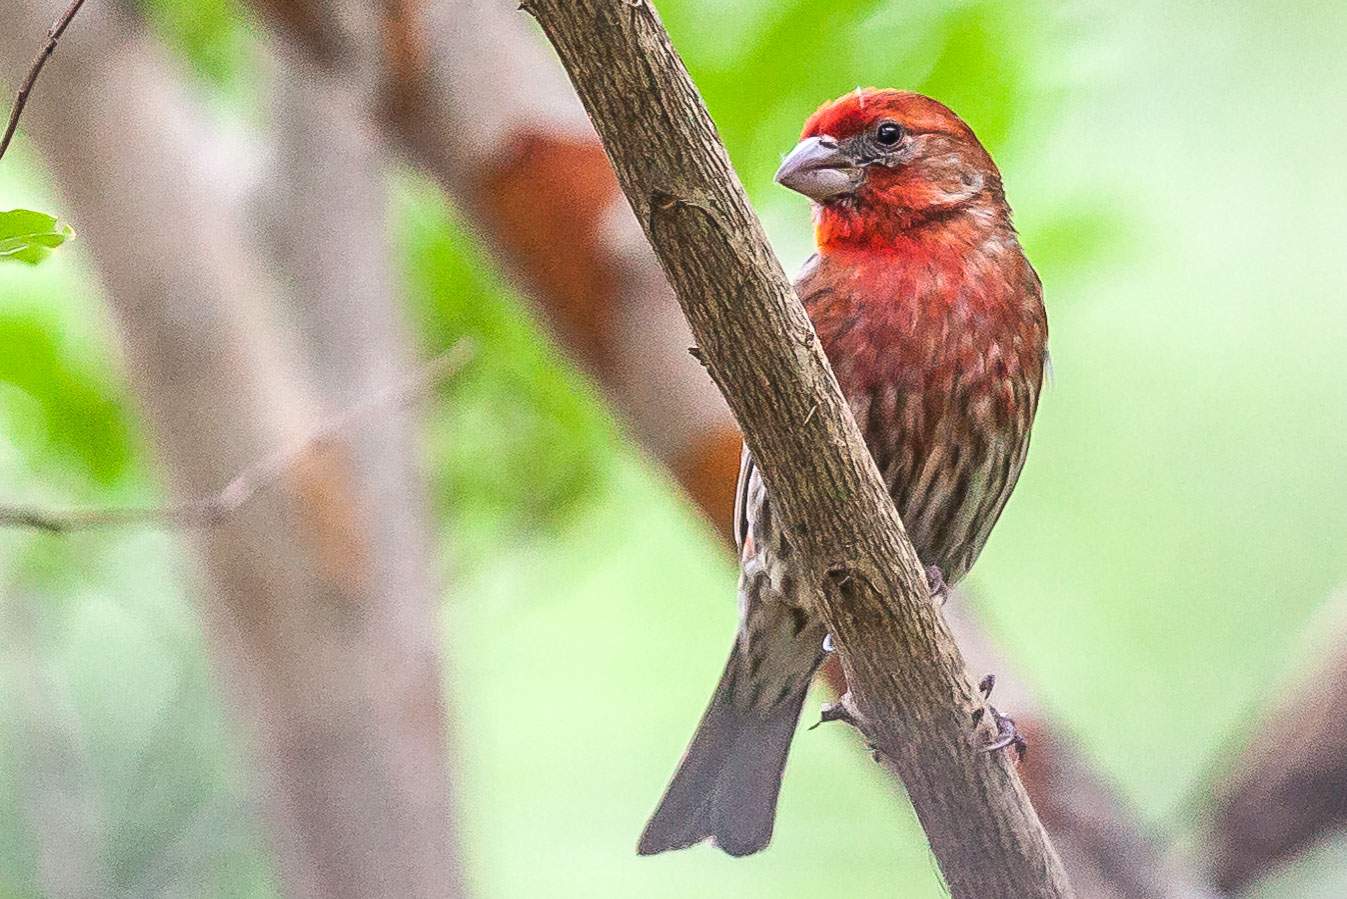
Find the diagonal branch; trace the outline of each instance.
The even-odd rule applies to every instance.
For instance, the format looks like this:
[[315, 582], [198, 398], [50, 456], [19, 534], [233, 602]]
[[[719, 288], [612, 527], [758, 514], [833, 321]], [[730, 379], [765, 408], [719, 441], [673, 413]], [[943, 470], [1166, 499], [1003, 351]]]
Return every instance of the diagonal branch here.
[[1028, 738], [1029, 751], [1018, 770], [1078, 892], [1093, 899], [1216, 899], [1217, 893], [1197, 881], [1196, 874], [1164, 856], [1152, 834], [1146, 832], [1119, 792], [1091, 766], [1083, 750], [1037, 700], [1028, 684], [1019, 679], [988, 632], [983, 628], [966, 592], [959, 590], [943, 608], [951, 629], [973, 672], [996, 672], [996, 703], [1013, 714], [1018, 730]]
[[1330, 600], [1323, 614], [1315, 616], [1307, 630], [1308, 651], [1289, 654], [1295, 659], [1313, 658], [1318, 661], [1297, 675], [1291, 689], [1283, 690], [1269, 708], [1239, 733], [1244, 745], [1215, 786], [1215, 795], [1206, 829], [1207, 856], [1213, 881], [1231, 893], [1239, 892], [1283, 862], [1291, 859], [1324, 835], [1347, 824], [1347, 719], [1342, 712], [1342, 698], [1347, 692], [1347, 592], [1340, 592]]
[[311, 434], [249, 465], [232, 478], [221, 490], [202, 498], [158, 507], [136, 508], [56, 509], [0, 503], [0, 526], [29, 528], [56, 534], [129, 525], [147, 525], [172, 528], [199, 528], [217, 525], [244, 506], [262, 491], [275, 485], [290, 470], [373, 414], [404, 406], [434, 386], [458, 373], [472, 358], [475, 349], [470, 341], [463, 339], [403, 380], [375, 393], [331, 418]]
[[42, 70], [54, 52], [60, 39], [86, 0], [71, 0], [69, 6], [48, 30], [47, 40], [34, 59], [18, 91], [3, 137], [0, 137], [0, 160], [4, 157], [11, 143], [32, 90]]
[[[447, 188], [508, 268], [513, 269], [574, 359], [586, 363], [644, 448], [665, 463], [692, 500], [726, 533], [740, 456], [740, 434], [713, 385], [682, 352], [689, 332], [651, 248], [642, 238], [596, 136], [559, 65], [529, 25], [506, 4], [468, 0], [424, 0], [392, 31], [412, 31], [410, 43], [422, 49], [420, 65], [401, 65], [392, 40], [386, 40], [394, 112], [388, 123], [412, 156]], [[1191, 895], [1179, 873], [1155, 862], [1160, 853], [1133, 813], [1071, 748], [1070, 739], [1042, 709], [1011, 702], [1007, 708], [1038, 735], [1026, 771], [1026, 786], [1043, 816], [1074, 882], [1102, 885], [1099, 899], [1153, 899]], [[285, 25], [305, 4], [257, 0], [315, 59], [324, 59], [317, 33], [336, 26], [315, 7], [308, 7], [306, 29]], [[957, 613], [950, 622], [976, 671], [997, 671], [1003, 701], [1014, 679], [1005, 659], [985, 660], [963, 640]], [[1110, 799], [1087, 817], [1053, 798], [1061, 793]], [[847, 687], [834, 657], [824, 671], [839, 695]]]
[[980, 705], [957, 646], [926, 588], [923, 572], [809, 322], [740, 186], [699, 95], [652, 7], [643, 0], [531, 0], [526, 4], [554, 44], [607, 148], [620, 181], [677, 294], [710, 371], [734, 412], [803, 556], [818, 580], [820, 613], [835, 636], [859, 721], [867, 736], [902, 779], [953, 896], [959, 899], [1002, 895], [1043, 899], [1073, 895], [1062, 867], [1009, 760], [977, 750], [972, 714]]

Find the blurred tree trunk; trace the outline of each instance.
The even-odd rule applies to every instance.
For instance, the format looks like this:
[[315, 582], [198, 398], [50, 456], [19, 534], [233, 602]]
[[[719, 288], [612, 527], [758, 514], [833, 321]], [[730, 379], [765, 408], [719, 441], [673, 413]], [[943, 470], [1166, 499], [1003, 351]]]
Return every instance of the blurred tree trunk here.
[[[1213, 880], [1231, 894], [1246, 890], [1256, 879], [1299, 854], [1327, 833], [1347, 826], [1347, 718], [1342, 711], [1342, 698], [1347, 692], [1347, 592], [1346, 588], [1330, 599], [1325, 611], [1311, 620], [1305, 639], [1305, 651], [1290, 654], [1298, 662], [1292, 687], [1279, 692], [1273, 704], [1238, 734], [1244, 746], [1214, 785], [1215, 803], [1208, 821], [1209, 862]], [[1315, 660], [1301, 671], [1305, 659]]]
[[[365, 7], [384, 15], [384, 116], [395, 141], [444, 188], [523, 287], [569, 353], [595, 377], [639, 443], [670, 468], [689, 495], [727, 535], [740, 445], [738, 429], [714, 386], [686, 351], [692, 340], [669, 286], [617, 185], [592, 127], [550, 52], [511, 3], [494, 0], [426, 0], [416, 3], [381, 4], [365, 0]], [[322, 66], [344, 67], [357, 42], [329, 6], [308, 0], [253, 0], [253, 4]]]
[[[314, 448], [287, 474], [281, 489], [262, 495], [219, 526], [191, 540], [201, 564], [200, 611], [229, 707], [247, 733], [255, 782], [284, 890], [294, 896], [454, 896], [462, 892], [451, 785], [447, 772], [439, 631], [423, 496], [410, 462], [410, 426], [401, 410], [388, 409], [350, 442]], [[218, 489], [239, 469], [312, 430], [323, 414], [366, 383], [383, 377], [406, 356], [389, 311], [353, 307], [346, 333], [365, 332], [369, 347], [353, 360], [333, 361], [345, 337], [334, 336], [314, 355], [330, 365], [310, 382], [276, 322], [277, 291], [258, 270], [250, 232], [224, 187], [230, 173], [210, 169], [211, 155], [159, 49], [119, 3], [88, 6], [30, 107], [24, 126], [43, 152], [106, 286], [134, 387], [176, 496], [189, 499]], [[15, 83], [52, 15], [47, 3], [19, 0], [8, 8], [0, 48], [6, 83]], [[349, 220], [348, 242], [370, 241], [355, 229], [380, 224]], [[359, 368], [375, 355], [384, 365], [371, 373]]]
[[411, 8], [409, 29], [423, 45], [421, 80], [396, 82], [401, 97], [392, 104], [395, 125], [410, 156], [435, 176], [520, 281], [570, 353], [594, 375], [638, 442], [671, 470], [692, 499], [727, 535], [741, 443], [737, 426], [710, 379], [687, 351], [693, 340], [668, 283], [619, 187], [592, 126], [549, 49], [514, 4], [483, 0], [428, 0]]
[[36, 847], [37, 884], [45, 895], [67, 899], [97, 899], [111, 894], [111, 880], [106, 866], [103, 817], [78, 720], [67, 695], [46, 669], [32, 606], [46, 598], [23, 591], [0, 597], [0, 693], [4, 698], [5, 731], [17, 762], [20, 807]]
[[[368, 344], [351, 338], [360, 328], [352, 315], [324, 338], [326, 312], [304, 319], [307, 303], [373, 296], [363, 285], [346, 293], [341, 278], [316, 264], [343, 236], [326, 233], [321, 251], [299, 259], [296, 322], [314, 348], [309, 356], [323, 390], [305, 397], [282, 349], [248, 346], [242, 330], [266, 343], [276, 337], [269, 325], [254, 332], [256, 308], [234, 308], [240, 288], [257, 298], [275, 294], [252, 267], [237, 215], [236, 170], [202, 173], [216, 154], [169, 87], [169, 74], [151, 55], [114, 75], [110, 60], [135, 54], [138, 41], [119, 13], [90, 8], [60, 54], [25, 125], [38, 138], [76, 206], [72, 211], [113, 292], [129, 358], [178, 492], [187, 497], [218, 487], [253, 447], [270, 449], [361, 390], [363, 366], [406, 356], [405, 349], [380, 358], [371, 346], [397, 346], [396, 321], [374, 322], [390, 333]], [[738, 452], [738, 435], [708, 378], [684, 355], [688, 334], [668, 288], [618, 191], [597, 140], [557, 67], [510, 4], [481, 0], [428, 0], [365, 6], [364, 15], [381, 15], [385, 79], [379, 102], [396, 141], [440, 180], [549, 317], [556, 332], [602, 382], [643, 441], [717, 523], [726, 523]], [[1331, 729], [1336, 715], [1292, 711], [1325, 706], [1295, 698], [1268, 717], [1269, 731], [1293, 718], [1304, 750], [1286, 757], [1251, 744], [1213, 821], [1218, 881], [1237, 887], [1344, 819], [1339, 796], [1347, 736]], [[1084, 887], [1103, 875], [1121, 897], [1153, 895], [1136, 884], [1154, 850], [1130, 851], [1146, 843], [1120, 805], [1108, 820], [1083, 820], [1076, 797], [1108, 794], [1031, 699], [1017, 698], [1003, 664], [969, 637], [972, 667], [1002, 674], [998, 700], [1036, 740], [1023, 776], [1077, 881]], [[283, 583], [281, 572], [319, 564], [342, 567], [331, 547], [358, 543], [348, 515], [317, 515], [302, 538], [270, 543], [228, 532], [209, 539], [202, 550], [212, 578], [252, 576], [267, 590]], [[353, 504], [362, 474], [355, 462], [382, 438], [361, 432], [347, 458], [336, 452], [314, 454], [291, 495], [245, 514], [259, 526], [276, 528], [286, 515], [312, 519], [321, 507]], [[254, 0], [311, 50], [317, 63], [339, 69], [369, 52], [322, 3]], [[7, 18], [0, 45], [10, 82], [38, 43], [53, 10], [22, 0]], [[253, 634], [228, 621], [211, 626], [217, 642], [234, 644], [216, 655], [220, 667], [246, 665], [251, 652], [276, 676], [305, 669], [269, 658], [266, 643], [290, 633], [279, 621], [272, 634]], [[149, 393], [180, 378], [225, 420], [213, 422], [195, 439], [161, 433], [207, 416], [188, 401], [161, 404]], [[254, 698], [239, 703], [262, 743], [274, 747], [304, 728], [267, 722], [283, 706]], [[102, 79], [120, 83], [126, 95], [97, 110], [78, 91]], [[161, 153], [165, 166], [195, 173], [170, 187], [138, 151]], [[269, 600], [252, 603], [210, 581], [220, 604], [262, 615]], [[295, 577], [299, 607], [322, 593], [321, 571]], [[236, 558], [264, 544], [277, 557], [251, 570]], [[379, 206], [363, 183], [345, 198], [375, 216]], [[192, 200], [173, 189], [182, 184], [207, 198], [177, 225], [173, 220]], [[274, 830], [293, 813], [268, 787]], [[194, 372], [194, 340], [222, 336]], [[277, 841], [300, 844], [310, 839], [296, 826]], [[296, 776], [297, 766], [268, 766], [270, 777]], [[414, 619], [418, 601], [398, 595], [396, 603]], [[259, 679], [234, 675], [235, 692], [249, 690]], [[1109, 873], [1124, 859], [1141, 860], [1129, 874]], [[163, 324], [163, 334], [133, 332], [141, 322]], [[362, 535], [387, 547], [394, 530]], [[338, 502], [309, 502], [299, 491], [320, 498], [335, 491]], [[393, 557], [373, 552], [350, 568]], [[408, 677], [410, 695], [423, 689], [425, 678]], [[217, 227], [238, 242], [205, 239]], [[294, 686], [286, 701], [300, 702], [307, 687]], [[414, 512], [406, 533], [425, 535]], [[319, 195], [341, 182], [318, 179]], [[1347, 670], [1336, 658], [1325, 670]]]

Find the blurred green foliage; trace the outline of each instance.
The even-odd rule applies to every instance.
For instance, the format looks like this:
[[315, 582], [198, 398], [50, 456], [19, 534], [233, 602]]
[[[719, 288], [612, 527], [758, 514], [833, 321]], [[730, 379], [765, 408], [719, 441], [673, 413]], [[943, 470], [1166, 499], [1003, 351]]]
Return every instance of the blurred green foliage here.
[[256, 80], [252, 68], [257, 61], [256, 41], [260, 38], [238, 0], [137, 0], [137, 5], [161, 37], [207, 84], [216, 94], [239, 103], [245, 102], [247, 88]]
[[395, 200], [395, 241], [405, 254], [407, 287], [414, 319], [427, 350], [446, 347], [466, 335], [482, 349], [472, 366], [443, 389], [439, 414], [432, 418], [436, 446], [453, 446], [455, 451], [435, 461], [440, 508], [457, 524], [454, 535], [460, 564], [475, 564], [494, 552], [501, 540], [512, 533], [555, 530], [585, 505], [602, 477], [609, 476], [621, 447], [616, 430], [593, 389], [562, 357], [506, 282], [483, 262], [482, 250], [432, 186], [408, 176], [398, 179]]
[[[771, 186], [770, 174], [818, 103], [864, 84], [917, 87], [952, 105], [981, 133], [1001, 166], [1027, 248], [1047, 286], [1056, 376], [1044, 399], [1026, 476], [972, 580], [972, 593], [1047, 703], [1164, 837], [1193, 831], [1202, 791], [1250, 713], [1305, 659], [1298, 636], [1347, 576], [1343, 347], [1347, 345], [1347, 183], [1340, 177], [1347, 7], [1310, 3], [1293, 16], [1268, 1], [1213, 11], [1208, 4], [830, 0], [662, 0], [658, 4], [783, 258], [794, 264], [811, 249], [806, 203]], [[848, 733], [823, 728], [796, 741], [772, 850], [737, 862], [706, 849], [638, 861], [630, 849], [714, 682], [734, 625], [733, 574], [712, 533], [681, 505], [665, 479], [625, 445], [593, 389], [567, 364], [444, 202], [424, 182], [402, 175], [394, 181], [395, 245], [407, 277], [409, 307], [428, 352], [470, 333], [480, 358], [435, 404], [428, 443], [454, 588], [445, 608], [454, 664], [446, 679], [458, 720], [469, 866], [480, 896], [943, 895], [918, 825]], [[101, 811], [102, 853], [119, 894], [144, 895], [189, 882], [203, 895], [274, 895], [265, 854], [246, 814], [246, 768], [212, 690], [174, 540], [156, 535], [87, 535], [64, 542], [0, 534], [8, 580], [29, 584], [43, 675], [75, 719]], [[108, 502], [152, 493], [141, 435], [80, 247], [37, 268], [0, 266], [0, 472], [17, 498]], [[142, 8], [199, 77], [199, 90], [242, 118], [256, 117], [255, 32], [230, 1], [143, 0]], [[23, 798], [24, 737], [0, 730], [0, 895], [36, 895], [37, 859]], [[1342, 895], [1345, 873], [1320, 854], [1259, 895]], [[0, 165], [0, 202], [56, 208], [22, 152]], [[14, 691], [15, 671], [0, 664], [0, 690]], [[522, 721], [547, 744], [520, 739]]]
[[96, 484], [109, 485], [125, 472], [132, 452], [118, 385], [107, 382], [100, 371], [93, 370], [60, 345], [53, 317], [30, 313], [0, 314], [0, 343], [6, 350], [0, 357], [0, 383], [22, 392], [32, 405], [22, 409], [23, 428], [11, 433], [35, 460], [59, 459], [78, 467]]

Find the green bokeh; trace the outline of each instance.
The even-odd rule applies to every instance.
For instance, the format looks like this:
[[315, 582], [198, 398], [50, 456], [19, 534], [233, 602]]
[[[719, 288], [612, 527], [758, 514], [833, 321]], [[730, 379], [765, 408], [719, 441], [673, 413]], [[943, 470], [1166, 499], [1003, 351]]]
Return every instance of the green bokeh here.
[[[1001, 165], [1026, 245], [1047, 286], [1055, 367], [1023, 482], [970, 582], [975, 600], [1052, 709], [1159, 834], [1180, 838], [1198, 825], [1203, 792], [1246, 716], [1307, 662], [1300, 635], [1347, 577], [1346, 403], [1347, 181], [1341, 177], [1347, 7], [1306, 3], [1292, 16], [1279, 4], [925, 3], [663, 0], [659, 5], [784, 260], [795, 265], [811, 246], [806, 203], [771, 186], [771, 171], [819, 102], [863, 84], [918, 87], [953, 105], [981, 133]], [[446, 610], [470, 872], [481, 896], [943, 896], [913, 813], [842, 729], [820, 728], [797, 739], [771, 851], [735, 861], [708, 849], [638, 860], [631, 848], [713, 685], [734, 627], [733, 574], [712, 533], [684, 508], [665, 478], [626, 446], [591, 387], [567, 364], [432, 190], [411, 176], [394, 182], [395, 238], [420, 336], [428, 350], [470, 333], [481, 345], [479, 364], [443, 392], [429, 439], [451, 580]], [[159, 882], [168, 860], [184, 858], [210, 895], [272, 895], [269, 865], [243, 810], [246, 769], [215, 701], [178, 554], [171, 539], [139, 535], [83, 536], [53, 549], [48, 538], [0, 534], [5, 568], [38, 583], [33, 640], [79, 723], [107, 834], [100, 849], [121, 890]], [[0, 269], [0, 468], [12, 495], [83, 502], [152, 497], [150, 468], [82, 247], [77, 242], [40, 267]], [[154, 2], [152, 19], [201, 76], [201, 90], [251, 120], [252, 33], [231, 4]], [[36, 861], [20, 798], [24, 747], [0, 730], [0, 894], [32, 895]], [[60, 209], [24, 148], [0, 165], [0, 205]], [[1264, 895], [1341, 895], [1342, 865], [1321, 852]], [[193, 826], [220, 836], [185, 850]]]

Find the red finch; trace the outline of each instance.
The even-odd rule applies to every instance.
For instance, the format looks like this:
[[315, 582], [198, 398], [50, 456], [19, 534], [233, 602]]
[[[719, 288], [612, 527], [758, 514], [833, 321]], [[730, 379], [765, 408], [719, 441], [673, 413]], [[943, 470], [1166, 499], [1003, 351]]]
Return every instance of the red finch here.
[[[794, 282], [935, 591], [960, 580], [978, 557], [1023, 468], [1047, 355], [1047, 327], [1039, 280], [1019, 245], [997, 167], [968, 126], [947, 107], [922, 95], [892, 90], [862, 89], [821, 107], [807, 122], [800, 142], [783, 161], [775, 180], [813, 200], [817, 251]], [[642, 855], [686, 847], [709, 838], [732, 856], [754, 853], [769, 843], [785, 760], [810, 680], [824, 658], [825, 629], [814, 613], [811, 575], [799, 567], [752, 459], [745, 451], [740, 472], [735, 528], [741, 559], [739, 632], [723, 675], [686, 755], [638, 843]]]

